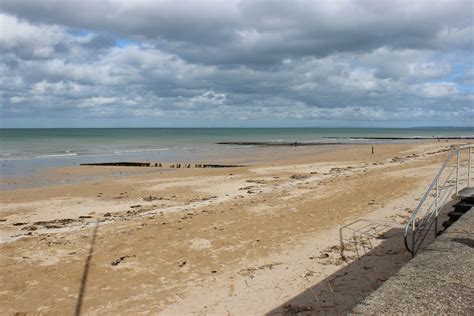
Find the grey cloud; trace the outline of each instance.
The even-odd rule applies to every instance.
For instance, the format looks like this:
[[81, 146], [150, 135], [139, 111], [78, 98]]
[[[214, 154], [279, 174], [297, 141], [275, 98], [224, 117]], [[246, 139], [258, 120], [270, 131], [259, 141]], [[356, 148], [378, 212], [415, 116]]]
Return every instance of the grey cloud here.
[[212, 1], [190, 2], [169, 1], [151, 2], [117, 1], [112, 2], [82, 1], [60, 1], [54, 0], [36, 1], [3, 0], [0, 9], [38, 24], [47, 23], [107, 32], [151, 41], [162, 48], [195, 63], [218, 64], [275, 64], [288, 57], [326, 56], [336, 52], [366, 51], [386, 46], [396, 49], [445, 49], [454, 45], [463, 48], [472, 49], [472, 1], [358, 1], [260, 1]]
[[[18, 1], [2, 0], [0, 4], [0, 23], [0, 112], [2, 119], [48, 115], [69, 118], [109, 118], [124, 122], [130, 118], [159, 118], [165, 120], [241, 121], [296, 120], [374, 122], [432, 121], [461, 122], [472, 126], [474, 119], [472, 76], [472, 3], [468, 1], [437, 2], [379, 1], [221, 1], [194, 2], [186, 7], [176, 1], [148, 2], [122, 1], [105, 2], [87, 1]], [[124, 39], [124, 47], [115, 46], [116, 39]]]

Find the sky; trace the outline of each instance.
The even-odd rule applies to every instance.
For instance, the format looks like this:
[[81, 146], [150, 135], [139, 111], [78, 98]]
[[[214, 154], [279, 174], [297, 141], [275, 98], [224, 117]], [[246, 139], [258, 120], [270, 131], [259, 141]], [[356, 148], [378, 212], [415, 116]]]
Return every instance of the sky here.
[[0, 0], [0, 127], [344, 127], [474, 126], [474, 1], [452, 0], [351, 1], [347, 0], [240, 0], [206, 1], [148, 0]]

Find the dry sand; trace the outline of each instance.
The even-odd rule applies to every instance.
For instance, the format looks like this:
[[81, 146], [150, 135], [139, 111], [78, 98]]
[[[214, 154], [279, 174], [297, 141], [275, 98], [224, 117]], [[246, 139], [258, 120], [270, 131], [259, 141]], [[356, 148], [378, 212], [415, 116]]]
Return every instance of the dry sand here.
[[[31, 189], [0, 192], [0, 261], [0, 305], [2, 313], [121, 314], [140, 313], [183, 314], [222, 314], [243, 315], [254, 314], [343, 313], [348, 311], [399, 269], [410, 257], [403, 248], [401, 229], [453, 143], [424, 142], [415, 144], [376, 145], [374, 156], [367, 145], [264, 149], [253, 157], [234, 157], [218, 163], [240, 163], [251, 159], [253, 163], [242, 168], [210, 169], [182, 169], [150, 168], [146, 174]], [[114, 167], [74, 167], [54, 170], [52, 177], [114, 172]]]

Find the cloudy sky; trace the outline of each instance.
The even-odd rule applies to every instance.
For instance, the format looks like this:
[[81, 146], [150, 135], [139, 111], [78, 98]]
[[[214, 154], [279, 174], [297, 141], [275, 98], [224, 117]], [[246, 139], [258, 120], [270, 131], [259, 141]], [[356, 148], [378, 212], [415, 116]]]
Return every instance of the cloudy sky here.
[[474, 1], [410, 0], [391, 1], [305, 0], [223, 0], [219, 1], [133, 0], [0, 0], [0, 127], [203, 126], [433, 126], [474, 126]]

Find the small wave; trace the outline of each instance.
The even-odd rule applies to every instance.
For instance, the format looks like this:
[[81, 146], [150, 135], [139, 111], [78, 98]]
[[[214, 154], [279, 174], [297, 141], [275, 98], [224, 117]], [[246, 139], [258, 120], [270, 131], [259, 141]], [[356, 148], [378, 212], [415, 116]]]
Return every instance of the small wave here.
[[120, 154], [135, 153], [146, 152], [163, 151], [167, 151], [171, 149], [169, 148], [156, 148], [152, 149], [134, 149], [130, 150], [114, 151], [114, 154]]
[[44, 158], [59, 157], [76, 156], [77, 156], [77, 153], [66, 153], [64, 154], [52, 154], [44, 155], [40, 155], [34, 156], [37, 158]]

